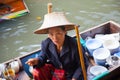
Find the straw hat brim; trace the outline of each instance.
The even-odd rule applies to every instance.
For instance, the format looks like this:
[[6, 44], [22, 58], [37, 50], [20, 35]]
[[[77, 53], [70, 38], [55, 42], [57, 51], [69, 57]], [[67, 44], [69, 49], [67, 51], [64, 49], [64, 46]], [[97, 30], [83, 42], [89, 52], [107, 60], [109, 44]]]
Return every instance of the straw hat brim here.
[[65, 26], [65, 31], [73, 30], [74, 29], [74, 25], [58, 25], [60, 26], [55, 26], [43, 29], [38, 29], [33, 32], [36, 34], [48, 34], [48, 29], [55, 27], [64, 26]]
[[47, 14], [44, 16], [44, 20], [42, 25], [40, 25], [42, 26], [33, 32], [36, 34], [47, 34], [48, 33], [48, 29], [51, 28], [60, 26], [64, 26], [66, 31], [74, 29], [75, 24], [72, 23], [68, 21], [66, 17], [65, 18], [65, 14], [62, 12], [54, 12]]

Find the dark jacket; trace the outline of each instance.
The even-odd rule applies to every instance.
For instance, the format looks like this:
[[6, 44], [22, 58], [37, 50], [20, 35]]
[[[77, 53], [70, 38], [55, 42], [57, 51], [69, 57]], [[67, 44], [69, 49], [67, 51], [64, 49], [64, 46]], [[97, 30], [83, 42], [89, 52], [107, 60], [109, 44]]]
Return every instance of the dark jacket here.
[[[46, 60], [50, 60], [50, 63], [53, 64], [54, 67], [59, 69], [59, 68], [63, 67], [62, 68], [66, 71], [67, 75], [66, 77], [69, 78], [66, 80], [68, 80], [74, 77], [75, 78], [78, 80], [80, 80], [80, 79], [82, 76], [82, 72], [80, 64], [79, 56], [78, 52], [77, 43], [75, 39], [66, 35], [65, 38], [64, 44], [63, 45], [62, 50], [59, 56], [58, 53], [57, 53], [55, 44], [48, 38], [42, 42], [41, 49], [42, 47], [41, 51], [41, 55], [40, 53], [39, 60], [40, 60], [39, 62], [39, 66], [42, 65], [44, 65], [46, 62]], [[87, 61], [85, 57], [85, 60], [86, 62], [85, 63], [87, 67]]]

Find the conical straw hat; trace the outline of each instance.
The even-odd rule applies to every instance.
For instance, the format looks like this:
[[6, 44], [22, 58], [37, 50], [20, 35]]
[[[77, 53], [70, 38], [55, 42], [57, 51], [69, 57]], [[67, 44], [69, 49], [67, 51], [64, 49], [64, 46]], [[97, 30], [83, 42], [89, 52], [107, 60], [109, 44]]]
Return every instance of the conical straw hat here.
[[37, 29], [37, 31], [36, 29], [34, 33], [37, 34], [47, 34], [48, 33], [48, 29], [53, 27], [64, 26], [65, 26], [65, 30], [68, 31], [66, 30], [70, 30], [74, 29], [75, 24], [69, 22], [65, 16], [66, 15], [62, 12], [51, 12], [53, 13], [46, 14], [44, 17], [44, 21], [40, 28]]

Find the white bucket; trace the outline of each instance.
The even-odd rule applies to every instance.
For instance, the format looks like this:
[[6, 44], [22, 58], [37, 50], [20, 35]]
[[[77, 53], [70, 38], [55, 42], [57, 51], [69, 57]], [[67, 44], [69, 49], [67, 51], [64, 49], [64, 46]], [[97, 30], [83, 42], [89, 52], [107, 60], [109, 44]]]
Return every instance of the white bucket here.
[[94, 60], [96, 64], [104, 66], [106, 62], [106, 60], [109, 56], [110, 58], [110, 51], [108, 49], [104, 48], [98, 48], [100, 49], [96, 49], [93, 53]]
[[113, 55], [115, 53], [119, 52], [119, 46], [120, 46], [118, 41], [114, 39], [106, 39], [105, 41], [104, 39], [103, 46], [103, 47], [109, 49], [111, 54]]
[[90, 54], [90, 56], [93, 56], [93, 51], [97, 49], [102, 47], [102, 42], [100, 40], [94, 39], [88, 39], [86, 42], [86, 46]]
[[106, 71], [108, 71], [106, 67], [95, 65], [96, 66], [92, 66], [90, 69], [90, 73], [94, 75], [95, 76], [96, 76], [105, 72]]

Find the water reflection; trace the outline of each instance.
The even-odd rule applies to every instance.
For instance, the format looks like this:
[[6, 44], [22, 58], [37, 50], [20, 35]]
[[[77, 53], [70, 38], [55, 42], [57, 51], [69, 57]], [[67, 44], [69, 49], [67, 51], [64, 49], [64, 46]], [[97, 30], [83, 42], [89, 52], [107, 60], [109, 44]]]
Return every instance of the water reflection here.
[[[16, 52], [19, 52], [20, 55], [24, 55], [28, 53], [28, 52], [29, 51], [32, 51], [34, 47], [35, 48], [39, 48], [38, 47], [40, 48], [40, 45], [38, 44], [34, 44], [32, 45], [22, 46], [17, 49]], [[28, 51], [23, 51], [25, 50], [29, 50]]]

